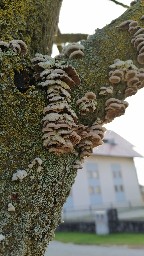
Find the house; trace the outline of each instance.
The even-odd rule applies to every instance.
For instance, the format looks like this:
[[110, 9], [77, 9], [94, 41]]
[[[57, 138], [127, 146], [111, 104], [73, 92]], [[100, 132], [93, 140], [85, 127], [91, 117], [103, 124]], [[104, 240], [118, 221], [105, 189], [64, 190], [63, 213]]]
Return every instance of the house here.
[[143, 201], [144, 203], [144, 186], [140, 185], [140, 189]]
[[83, 165], [83, 169], [79, 170], [70, 194], [63, 208], [63, 214], [66, 216], [70, 215], [75, 217], [85, 215], [94, 210], [103, 209], [125, 207], [133, 207], [142, 206], [143, 202], [134, 162], [134, 157], [143, 157], [133, 149], [133, 145], [117, 134], [112, 131], [107, 131], [105, 135], [104, 144], [96, 148], [94, 148], [93, 153], [90, 157], [86, 158]]

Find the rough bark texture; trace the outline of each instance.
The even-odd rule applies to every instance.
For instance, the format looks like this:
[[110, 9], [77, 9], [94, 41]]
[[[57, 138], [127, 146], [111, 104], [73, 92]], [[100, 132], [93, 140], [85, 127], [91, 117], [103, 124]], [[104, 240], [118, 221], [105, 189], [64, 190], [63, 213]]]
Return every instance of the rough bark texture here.
[[53, 39], [56, 32], [59, 18], [59, 13], [62, 2], [62, 0], [57, 0], [53, 1], [49, 0], [39, 0], [41, 1], [33, 0], [24, 0], [20, 1], [16, 0], [1, 0], [0, 5], [1, 8], [0, 13], [0, 36], [1, 40], [8, 41], [12, 39], [21, 39], [25, 41], [29, 48], [29, 51], [32, 55], [36, 52], [40, 52], [44, 54], [46, 53], [50, 54], [53, 42]]
[[[42, 127], [43, 109], [47, 104], [46, 91], [37, 86], [36, 82], [32, 77], [31, 63], [28, 57], [20, 57], [9, 51], [5, 53], [0, 52], [0, 71], [1, 77], [0, 86], [1, 94], [0, 98], [1, 104], [0, 112], [2, 129], [1, 130], [1, 164], [0, 168], [1, 178], [1, 200], [0, 204], [1, 212], [1, 220], [0, 233], [5, 237], [1, 242], [0, 255], [7, 256], [42, 256], [48, 243], [53, 237], [54, 232], [61, 219], [61, 213], [62, 207], [70, 191], [76, 175], [76, 170], [73, 169], [74, 162], [80, 157], [78, 148], [75, 148], [75, 153], [66, 153], [62, 155], [57, 155], [50, 153], [42, 146]], [[71, 91], [71, 107], [77, 114], [79, 123], [90, 126], [97, 120], [102, 125], [105, 121], [105, 103], [108, 98], [114, 98], [124, 100], [126, 86], [123, 82], [114, 87], [113, 95], [99, 95], [100, 87], [105, 85], [109, 86], [109, 66], [118, 58], [125, 61], [131, 59], [138, 67], [136, 50], [131, 43], [131, 36], [127, 30], [121, 30], [115, 27], [123, 21], [128, 20], [137, 20], [142, 28], [144, 25], [144, 21], [140, 19], [144, 12], [144, 2], [140, 1], [129, 9], [119, 18], [104, 28], [96, 31], [97, 32], [82, 44], [85, 46], [85, 57], [81, 60], [70, 60], [65, 57], [65, 63], [73, 65], [76, 69], [81, 79], [81, 84]], [[51, 48], [52, 38], [55, 31], [58, 13], [62, 1], [30, 1], [26, 1], [1, 1], [1, 6], [3, 15], [1, 35], [3, 40], [8, 41], [13, 38], [24, 39], [29, 46], [31, 54], [37, 51], [46, 52], [47, 42]], [[89, 90], [97, 95], [97, 107], [95, 111], [82, 117], [76, 105], [76, 101], [82, 97]], [[24, 94], [15, 86], [23, 81], [16, 82], [15, 75], [15, 71], [25, 72], [25, 78], [29, 76], [28, 84], [29, 88]], [[18, 180], [12, 181], [13, 174], [18, 170], [26, 170], [28, 175], [22, 181]], [[42, 164], [36, 163], [30, 168], [27, 166], [36, 158], [42, 159]], [[15, 211], [8, 211], [8, 204], [10, 203], [15, 207]], [[56, 12], [54, 16], [50, 16], [54, 9], [52, 5], [55, 5]], [[20, 15], [18, 21], [13, 19], [16, 15]], [[37, 15], [40, 9], [42, 16]], [[42, 33], [40, 26], [45, 28]], [[33, 17], [27, 14], [33, 13]], [[21, 19], [21, 27], [18, 26]], [[51, 31], [49, 37], [47, 31]], [[26, 31], [29, 27], [29, 33]]]

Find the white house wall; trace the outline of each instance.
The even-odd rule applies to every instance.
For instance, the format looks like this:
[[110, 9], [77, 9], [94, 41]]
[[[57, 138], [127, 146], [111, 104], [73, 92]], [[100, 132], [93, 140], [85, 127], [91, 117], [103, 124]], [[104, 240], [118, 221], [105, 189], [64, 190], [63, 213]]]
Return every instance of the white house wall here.
[[[92, 157], [93, 161], [95, 160], [98, 165], [99, 173], [101, 184], [101, 192], [103, 200], [103, 204], [106, 206], [112, 206], [112, 205], [115, 200], [114, 186], [113, 181], [112, 172], [110, 166], [111, 168], [110, 164], [113, 162], [107, 157], [102, 157], [96, 156], [98, 157]], [[88, 160], [91, 161], [91, 158]]]
[[78, 170], [78, 173], [75, 182], [73, 186], [72, 191], [73, 202], [74, 208], [87, 208], [90, 204], [90, 200], [88, 190], [88, 182], [86, 170], [84, 165], [83, 169]]
[[122, 171], [123, 178], [125, 190], [125, 193], [128, 201], [129, 199], [130, 203], [130, 206], [137, 206], [139, 203], [141, 206], [142, 202], [142, 197], [140, 191], [140, 187], [138, 181], [138, 179], [135, 167], [133, 160], [133, 159], [128, 158], [123, 160]]
[[[99, 176], [99, 183], [101, 188], [101, 192], [102, 200], [101, 205], [98, 205], [98, 208], [103, 207], [103, 206], [108, 208], [114, 206], [128, 206], [132, 205], [133, 206], [137, 205], [137, 206], [142, 204], [142, 199], [138, 183], [135, 166], [132, 158], [118, 157], [96, 156], [92, 156], [86, 159], [82, 170], [78, 170], [78, 173], [74, 184], [72, 188], [73, 209], [86, 209], [91, 207], [90, 196], [88, 186], [89, 188], [89, 182], [86, 169], [87, 164], [92, 162], [97, 164], [98, 168]], [[124, 191], [124, 197], [123, 201], [119, 202], [117, 200], [114, 185], [113, 173], [111, 167], [112, 164], [116, 164], [120, 164], [121, 174], [121, 179], [123, 183]]]

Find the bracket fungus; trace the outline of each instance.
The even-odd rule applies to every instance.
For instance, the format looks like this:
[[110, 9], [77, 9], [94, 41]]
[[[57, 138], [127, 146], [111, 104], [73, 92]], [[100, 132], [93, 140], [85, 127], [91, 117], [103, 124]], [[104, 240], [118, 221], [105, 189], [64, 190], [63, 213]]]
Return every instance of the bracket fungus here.
[[117, 28], [122, 29], [129, 29], [129, 25], [132, 21], [133, 23], [133, 20], [125, 20], [127, 21], [122, 21], [124, 22], [120, 23], [119, 27], [118, 25]]
[[79, 133], [81, 137], [81, 140], [78, 146], [80, 157], [82, 159], [91, 155], [92, 151], [93, 148], [98, 146], [102, 144], [103, 143], [102, 139], [104, 138], [104, 133], [106, 129], [96, 122], [95, 122], [91, 125], [93, 126], [88, 127], [83, 125], [81, 126], [80, 127]]
[[16, 54], [26, 55], [27, 53], [27, 45], [21, 40], [12, 40], [8, 43], [3, 41], [0, 41], [0, 47], [1, 51], [6, 51], [10, 49]]
[[[129, 20], [122, 22], [118, 27], [118, 28], [122, 28], [123, 30], [123, 28], [128, 29], [129, 33], [133, 35], [133, 37], [131, 41], [131, 42], [137, 50], [138, 52], [137, 60], [139, 64], [144, 64], [144, 28], [143, 28], [139, 26], [138, 27], [138, 22], [133, 20]], [[142, 21], [143, 17], [143, 15], [141, 18]]]
[[24, 170], [17, 170], [17, 172], [13, 174], [12, 178], [12, 182], [13, 181], [19, 180], [21, 183], [23, 179], [27, 176], [27, 172]]
[[[137, 60], [139, 64], [144, 65], [144, 28], [139, 26], [138, 27], [138, 22], [133, 20], [129, 20], [121, 23], [118, 27], [121, 28], [125, 27], [132, 35], [132, 39], [131, 42], [135, 48], [136, 48], [138, 53]], [[125, 75], [125, 80], [127, 84], [127, 86], [125, 90], [125, 96], [127, 97], [136, 94], [137, 90], [143, 88], [144, 86], [144, 70], [139, 69], [134, 65], [130, 65], [128, 69], [127, 67], [125, 70], [126, 74]], [[111, 65], [111, 68], [116, 68], [116, 65], [112, 64], [114, 65]], [[143, 16], [140, 18], [143, 19]]]
[[113, 94], [113, 86], [103, 86], [99, 88], [101, 89], [100, 90], [99, 95], [109, 95]]
[[109, 82], [113, 84], [113, 85], [116, 84], [120, 83], [123, 79], [124, 78], [124, 74], [123, 70], [117, 69], [113, 71], [110, 71], [109, 73], [110, 77], [109, 78]]
[[[43, 140], [43, 146], [47, 148], [50, 152], [54, 152], [58, 154], [67, 153], [73, 151], [75, 145], [80, 142], [80, 137], [76, 131], [77, 126], [78, 118], [76, 114], [72, 109], [70, 105], [71, 99], [70, 91], [72, 87], [79, 84], [80, 80], [75, 69], [70, 65], [65, 65], [52, 58], [48, 56], [37, 55], [32, 61], [36, 73], [35, 75], [38, 81], [38, 85], [47, 88], [47, 95], [48, 105], [44, 108], [43, 112], [44, 116], [42, 120], [43, 124], [43, 128], [42, 131], [44, 134], [42, 138]], [[45, 63], [49, 62], [49, 66]]]
[[3, 51], [1, 52], [6, 51], [9, 49], [9, 43], [5, 42], [0, 40], [0, 51]]
[[107, 100], [105, 104], [105, 112], [106, 110], [105, 120], [106, 124], [108, 122], [110, 122], [116, 117], [123, 115], [125, 113], [125, 109], [128, 107], [128, 103], [126, 101], [115, 99], [117, 98], [111, 98]]
[[84, 55], [84, 46], [82, 44], [76, 43], [72, 43], [67, 45], [63, 48], [63, 49], [62, 53], [66, 56], [70, 58], [68, 59], [78, 58], [82, 58]]
[[92, 92], [87, 92], [81, 99], [77, 100], [76, 104], [78, 105], [80, 114], [82, 115], [86, 115], [89, 112], [93, 112], [95, 111], [97, 106], [96, 95]]
[[11, 212], [15, 212], [15, 208], [12, 203], [9, 203], [8, 206], [8, 211]]
[[73, 164], [73, 169], [77, 169], [75, 170], [82, 169], [83, 168], [82, 163], [84, 161], [80, 160], [76, 160]]
[[132, 60], [123, 61], [118, 59], [114, 61], [114, 64], [110, 65], [111, 70], [112, 69], [109, 73], [110, 76], [113, 76], [113, 74], [119, 76], [121, 80], [121, 82], [125, 83], [126, 88], [125, 89], [125, 97], [128, 97], [133, 95], [136, 94], [137, 90], [143, 88], [144, 86], [144, 69], [139, 69], [134, 65]]

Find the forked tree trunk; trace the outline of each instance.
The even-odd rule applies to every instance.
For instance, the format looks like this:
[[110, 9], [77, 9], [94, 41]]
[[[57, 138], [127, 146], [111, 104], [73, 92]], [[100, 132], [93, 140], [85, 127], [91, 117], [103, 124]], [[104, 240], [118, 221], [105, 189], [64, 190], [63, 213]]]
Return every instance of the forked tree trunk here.
[[[54, 232], [57, 226], [61, 221], [61, 211], [76, 176], [75, 162], [81, 158], [80, 148], [78, 142], [73, 152], [61, 154], [50, 153], [48, 149], [43, 146], [42, 141], [42, 127], [43, 109], [47, 104], [46, 91], [37, 85], [37, 81], [33, 77], [33, 72], [29, 58], [36, 52], [47, 53], [47, 46], [51, 49], [53, 38], [57, 27], [59, 12], [61, 4], [61, 0], [30, 1], [32, 0], [10, 1], [2, 0], [0, 4], [1, 8], [0, 14], [1, 26], [0, 36], [3, 41], [9, 41], [13, 39], [22, 39], [27, 43], [29, 50], [29, 56], [27, 57], [12, 54], [12, 51], [0, 52], [0, 85], [1, 94], [0, 98], [1, 102], [0, 114], [1, 118], [1, 158], [0, 167], [1, 179], [0, 183], [1, 187], [1, 201], [0, 206], [1, 210], [0, 243], [0, 255], [7, 256], [43, 256], [49, 241], [53, 238]], [[101, 30], [97, 30], [96, 33], [83, 43], [85, 48], [84, 52], [85, 54], [82, 60], [69, 59], [64, 56], [65, 65], [71, 65], [75, 68], [81, 79], [81, 84], [70, 90], [71, 98], [70, 108], [78, 115], [77, 124], [80, 130], [81, 124], [90, 129], [96, 120], [96, 125], [102, 125], [110, 120], [110, 116], [107, 111], [106, 101], [112, 98], [119, 99], [122, 106], [122, 112], [117, 115], [124, 113], [124, 108], [123, 101], [126, 97], [127, 83], [123, 80], [116, 85], [110, 82], [109, 77], [110, 65], [112, 65], [115, 59], [120, 59], [124, 61], [131, 60], [138, 67], [142, 67], [137, 61], [137, 51], [131, 42], [133, 35], [129, 33], [127, 27], [125, 30], [117, 28], [124, 20], [138, 20], [140, 28], [144, 27], [144, 20], [140, 19], [144, 12], [144, 5], [143, 1], [138, 1], [138, 3], [125, 12], [122, 16]], [[97, 106], [92, 114], [90, 110], [86, 115], [82, 115], [78, 107], [77, 100], [83, 97], [88, 92], [93, 92], [96, 96]], [[102, 90], [101, 87], [111, 87], [113, 88], [113, 94], [99, 94]], [[14, 175], [20, 170], [28, 175], [23, 178], [18, 178]], [[28, 90], [23, 91], [20, 89], [23, 83], [27, 85]], [[132, 65], [124, 70], [125, 73], [132, 69]]]

